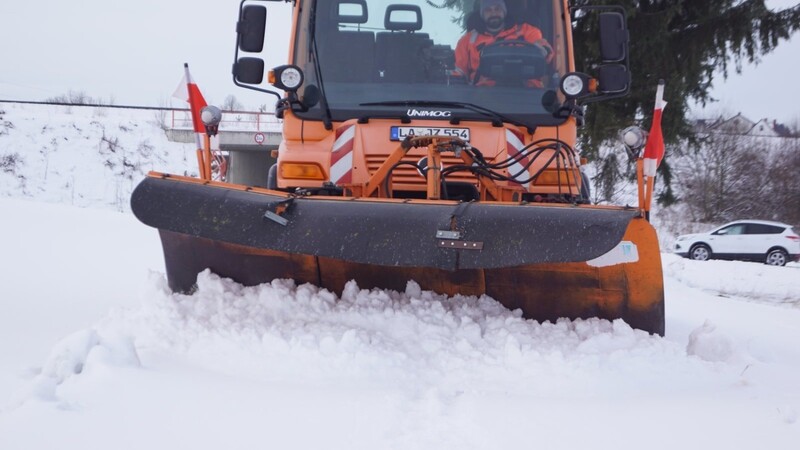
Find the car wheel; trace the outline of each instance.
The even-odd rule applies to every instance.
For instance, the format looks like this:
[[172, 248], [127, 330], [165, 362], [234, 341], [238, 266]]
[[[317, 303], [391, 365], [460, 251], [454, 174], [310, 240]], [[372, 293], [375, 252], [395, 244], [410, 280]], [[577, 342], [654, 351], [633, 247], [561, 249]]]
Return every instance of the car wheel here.
[[691, 248], [690, 253], [690, 259], [700, 261], [705, 261], [709, 259], [711, 254], [709, 247], [705, 245], [700, 244], [695, 246]]
[[778, 266], [784, 266], [787, 261], [787, 254], [784, 250], [778, 249], [770, 251], [767, 255], [765, 263], [769, 265]]

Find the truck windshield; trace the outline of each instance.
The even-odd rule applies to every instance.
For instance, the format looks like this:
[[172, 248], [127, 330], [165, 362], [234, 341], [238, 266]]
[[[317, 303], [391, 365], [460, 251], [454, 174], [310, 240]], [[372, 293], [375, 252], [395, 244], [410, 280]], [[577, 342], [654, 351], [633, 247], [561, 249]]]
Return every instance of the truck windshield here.
[[[303, 69], [306, 80], [299, 94], [304, 100], [306, 89], [323, 89], [331, 117], [335, 121], [366, 117], [403, 117], [437, 119], [487, 120], [487, 116], [466, 108], [416, 106], [424, 103], [441, 104], [467, 103], [528, 124], [556, 124], [564, 120], [554, 118], [543, 105], [543, 96], [549, 91], [557, 91], [558, 78], [567, 71], [568, 61], [561, 0], [479, 0], [403, 0], [399, 3], [383, 0], [311, 0], [312, 7], [303, 8], [297, 30], [294, 63]], [[296, 113], [304, 119], [322, 119], [325, 115], [323, 102], [318, 102], [306, 112]]]

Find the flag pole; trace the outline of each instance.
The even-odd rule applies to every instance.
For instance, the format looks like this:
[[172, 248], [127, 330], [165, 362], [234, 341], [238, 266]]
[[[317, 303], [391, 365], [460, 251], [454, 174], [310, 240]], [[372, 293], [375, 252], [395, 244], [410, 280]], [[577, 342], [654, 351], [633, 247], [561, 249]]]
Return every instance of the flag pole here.
[[210, 136], [206, 133], [204, 133], [204, 149], [203, 154], [205, 177], [206, 180], [212, 180], [211, 165], [211, 161], [212, 157], [211, 152]]
[[199, 175], [198, 176], [202, 179], [207, 179], [204, 171], [205, 165], [203, 162], [203, 154], [202, 150], [198, 148], [196, 151], [197, 160], [198, 164]]
[[639, 209], [645, 212], [645, 191], [643, 173], [643, 158], [639, 157], [636, 164], [637, 172], [638, 195]]
[[198, 162], [199, 178], [206, 180], [211, 180], [212, 176], [211, 171], [211, 154], [209, 136], [200, 118], [200, 112], [207, 104], [200, 91], [190, 74], [188, 63], [184, 63], [186, 89], [185, 94], [185, 99], [190, 105], [190, 113], [192, 120], [196, 143], [196, 150]]
[[644, 205], [645, 217], [649, 218], [649, 214], [651, 207], [657, 169], [663, 159], [664, 153], [664, 145], [661, 124], [663, 110], [666, 106], [663, 96], [665, 87], [665, 82], [662, 78], [658, 83], [651, 127], [644, 150], [643, 157], [639, 160], [642, 164], [644, 180], [646, 184], [644, 187]]

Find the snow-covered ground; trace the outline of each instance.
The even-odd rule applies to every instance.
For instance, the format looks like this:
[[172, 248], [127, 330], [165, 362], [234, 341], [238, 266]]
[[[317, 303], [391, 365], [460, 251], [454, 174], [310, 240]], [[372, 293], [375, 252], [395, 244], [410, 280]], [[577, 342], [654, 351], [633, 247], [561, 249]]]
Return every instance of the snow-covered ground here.
[[[421, 290], [412, 281], [404, 292], [366, 291], [351, 283], [341, 296], [284, 279], [248, 289], [209, 273], [201, 274], [199, 291], [191, 296], [172, 294], [166, 289], [158, 235], [108, 198], [78, 209], [68, 197], [39, 196], [31, 181], [24, 192], [11, 187], [0, 171], [0, 231], [4, 237], [0, 257], [0, 449], [285, 448], [367, 449], [624, 448], [689, 449], [737, 448], [797, 449], [800, 445], [800, 264], [779, 268], [750, 263], [717, 261], [699, 263], [664, 253], [668, 333], [662, 338], [631, 329], [622, 321], [584, 320], [541, 323], [525, 320], [488, 298], [449, 298]], [[86, 183], [113, 192], [116, 181], [99, 176], [104, 170], [93, 155], [84, 160]], [[0, 153], [30, 151], [20, 134], [0, 135]], [[182, 151], [165, 141], [164, 154]], [[57, 165], [62, 173], [68, 170], [68, 158]], [[143, 138], [156, 142], [157, 130]], [[34, 177], [21, 168], [16, 176]]]
[[157, 170], [174, 173], [196, 173], [195, 145], [169, 142], [161, 128], [167, 119], [166, 114], [151, 110], [144, 110], [0, 103], [0, 197], [18, 197], [78, 206], [129, 211], [130, 193], [148, 171]]

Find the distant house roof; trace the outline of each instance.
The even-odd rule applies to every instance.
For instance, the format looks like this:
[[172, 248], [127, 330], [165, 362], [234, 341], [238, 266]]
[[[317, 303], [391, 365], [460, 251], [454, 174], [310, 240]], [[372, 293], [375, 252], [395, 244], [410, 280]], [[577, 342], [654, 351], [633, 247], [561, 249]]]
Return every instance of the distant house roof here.
[[775, 121], [773, 121], [773, 128], [777, 135], [781, 137], [795, 137], [792, 132], [790, 128], [783, 124], [778, 123]]
[[778, 133], [774, 130], [773, 125], [768, 119], [762, 119], [756, 123], [747, 134], [753, 136], [778, 137]]
[[756, 123], [743, 116], [740, 113], [735, 116], [723, 121], [716, 127], [718, 130], [732, 134], [741, 134], [746, 135], [752, 130]]
[[695, 120], [694, 125], [695, 131], [703, 133], [730, 134], [748, 136], [771, 137], [792, 137], [793, 133], [787, 126], [765, 118], [755, 122], [739, 113], [734, 116], [726, 119], [722, 116], [712, 119], [701, 119]]

